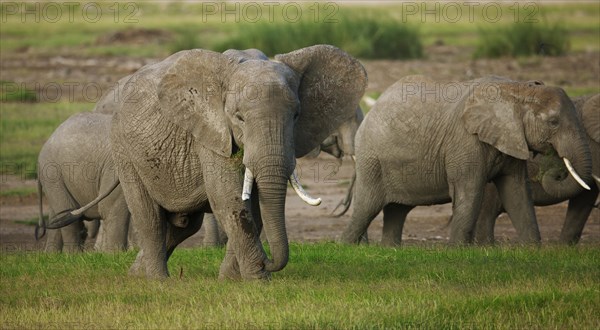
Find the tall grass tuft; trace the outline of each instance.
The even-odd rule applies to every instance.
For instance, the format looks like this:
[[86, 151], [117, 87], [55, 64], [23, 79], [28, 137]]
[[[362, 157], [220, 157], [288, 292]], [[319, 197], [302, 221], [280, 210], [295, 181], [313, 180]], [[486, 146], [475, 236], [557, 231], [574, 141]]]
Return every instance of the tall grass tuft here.
[[495, 30], [487, 29], [479, 29], [479, 44], [474, 54], [474, 58], [496, 58], [504, 56], [528, 56], [532, 55], [555, 56], [563, 55], [568, 51], [570, 44], [567, 29], [559, 24], [549, 25], [546, 23], [533, 23], [519, 22], [506, 27]]
[[38, 98], [36, 92], [25, 88], [17, 83], [5, 81], [0, 81], [0, 102], [22, 102], [24, 103], [37, 102]]
[[301, 48], [317, 44], [330, 44], [338, 47], [357, 57], [363, 58], [400, 59], [418, 58], [422, 57], [422, 46], [418, 29], [414, 26], [401, 23], [390, 18], [357, 16], [353, 17], [343, 17], [334, 23], [326, 22], [316, 22], [309, 20], [302, 20], [296, 23], [282, 22], [247, 24], [240, 27], [235, 35], [224, 40], [215, 46], [215, 50], [222, 51], [232, 48], [237, 49], [258, 48], [270, 56], [280, 53], [285, 53]]

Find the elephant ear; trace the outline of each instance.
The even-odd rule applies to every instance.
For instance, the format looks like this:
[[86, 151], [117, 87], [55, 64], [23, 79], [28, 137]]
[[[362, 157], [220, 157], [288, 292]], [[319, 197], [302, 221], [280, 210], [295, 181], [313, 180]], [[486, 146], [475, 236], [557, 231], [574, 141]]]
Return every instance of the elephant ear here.
[[496, 91], [500, 91], [499, 95], [488, 95], [489, 88], [476, 87], [465, 102], [464, 111], [462, 115], [462, 120], [467, 131], [471, 134], [476, 134], [481, 141], [491, 145], [503, 153], [518, 159], [525, 160], [529, 159], [529, 151], [525, 136], [523, 123], [516, 113], [516, 106], [514, 98], [508, 96], [508, 90], [512, 84], [498, 83]]
[[583, 119], [583, 125], [587, 133], [595, 142], [600, 143], [600, 94], [596, 94], [596, 95], [590, 98], [584, 103], [581, 111], [581, 115]]
[[343, 123], [353, 117], [358, 106], [367, 84], [367, 74], [360, 62], [345, 52], [333, 46], [327, 45], [315, 45], [284, 54], [275, 56], [276, 60], [285, 64], [295, 71], [300, 77], [298, 92], [300, 103], [300, 114], [295, 127], [295, 137], [296, 157], [302, 157], [320, 145], [320, 143]]
[[226, 77], [233, 60], [219, 53], [197, 49], [180, 52], [172, 56], [172, 62], [167, 67], [158, 85], [158, 95], [161, 113], [170, 121], [193, 135], [199, 144], [223, 156], [230, 157], [232, 148], [232, 136], [224, 110], [222, 91], [223, 86], [222, 77]]

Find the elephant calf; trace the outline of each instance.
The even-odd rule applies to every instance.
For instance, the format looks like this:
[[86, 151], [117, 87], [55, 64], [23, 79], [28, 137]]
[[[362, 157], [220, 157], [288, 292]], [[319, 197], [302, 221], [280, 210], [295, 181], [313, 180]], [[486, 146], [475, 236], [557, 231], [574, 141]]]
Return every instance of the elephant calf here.
[[[559, 203], [569, 199], [569, 204], [565, 221], [560, 236], [560, 243], [575, 244], [579, 241], [586, 222], [598, 197], [600, 181], [591, 185], [590, 190], [585, 190], [569, 175], [560, 158], [552, 153], [548, 155], [539, 154], [528, 160], [528, 171], [532, 181], [531, 187], [534, 204], [539, 207]], [[592, 156], [592, 175], [600, 179], [600, 94], [577, 98], [573, 100], [578, 114], [581, 118]], [[505, 210], [494, 186], [489, 184], [486, 188], [483, 206], [477, 223], [475, 237], [476, 243], [488, 244], [494, 242], [494, 228], [497, 217]]]
[[[103, 243], [98, 245], [101, 250], [113, 251], [126, 249], [130, 215], [114, 168], [109, 145], [109, 135], [112, 116], [98, 113], [80, 113], [72, 116], [58, 127], [41, 149], [38, 159], [38, 191], [40, 198], [40, 225], [44, 226], [42, 215], [41, 195], [43, 190], [50, 208], [48, 222], [61, 221], [72, 222], [68, 226], [54, 230], [49, 230], [46, 242], [46, 251], [60, 251], [64, 248], [69, 251], [81, 251], [85, 237], [84, 220], [102, 219]], [[93, 201], [100, 191], [112, 191], [106, 198], [80, 215], [72, 215], [71, 212]]]
[[483, 192], [488, 182], [493, 182], [505, 208], [515, 221], [521, 242], [537, 243], [541, 240], [530, 192], [526, 163], [530, 151], [544, 152], [551, 147], [573, 167], [572, 174], [583, 181], [589, 182], [591, 178], [591, 157], [588, 144], [572, 102], [561, 88], [544, 86], [537, 82], [519, 82], [497, 77], [488, 77], [467, 82], [443, 84], [421, 76], [411, 76], [401, 79], [385, 91], [365, 118], [356, 135], [356, 185], [354, 209], [351, 222], [342, 234], [342, 242], [357, 243], [375, 216], [383, 209], [384, 234], [382, 243], [388, 245], [400, 244], [403, 225], [409, 211], [416, 206], [453, 202], [453, 212], [450, 237], [451, 243], [468, 243], [472, 241], [476, 220], [481, 208]]

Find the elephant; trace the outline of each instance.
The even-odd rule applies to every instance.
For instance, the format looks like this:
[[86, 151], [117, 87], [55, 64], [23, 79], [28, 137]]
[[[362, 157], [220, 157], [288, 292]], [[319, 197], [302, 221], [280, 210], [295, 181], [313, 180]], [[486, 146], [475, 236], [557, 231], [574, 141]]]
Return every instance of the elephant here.
[[[329, 154], [338, 159], [340, 159], [347, 155], [353, 158], [355, 154], [354, 149], [354, 139], [357, 130], [364, 117], [361, 107], [357, 107], [355, 114], [351, 119], [345, 122], [335, 131], [323, 141], [320, 145], [304, 157], [312, 158], [317, 157], [321, 151]], [[213, 214], [207, 213], [204, 217], [203, 223], [205, 230], [203, 245], [208, 247], [225, 245], [227, 241], [227, 237], [224, 231]], [[339, 203], [333, 212], [342, 205], [343, 208], [341, 215], [346, 211], [350, 204], [352, 188], [354, 182], [355, 176], [353, 176], [346, 198]]]
[[[554, 152], [548, 155], [538, 154], [529, 159], [527, 165], [529, 175], [531, 179], [531, 185], [533, 201], [536, 206], [547, 206], [569, 200], [566, 218], [561, 231], [559, 241], [565, 244], [577, 244], [580, 240], [583, 229], [598, 196], [600, 183], [600, 93], [577, 98], [573, 102], [583, 125], [591, 152], [592, 160], [592, 176], [597, 180], [596, 184], [591, 184], [590, 190], [584, 190], [571, 176], [567, 176], [568, 171], [564, 166], [562, 161]], [[487, 184], [485, 191], [482, 209], [476, 224], [475, 241], [481, 244], [490, 244], [494, 242], [494, 228], [497, 217], [504, 211], [502, 204], [498, 197], [498, 193], [493, 185]]]
[[441, 83], [423, 76], [409, 76], [399, 80], [385, 91], [365, 118], [356, 135], [356, 192], [352, 218], [342, 234], [341, 241], [347, 243], [358, 243], [370, 223], [383, 208], [383, 244], [392, 246], [401, 244], [402, 229], [407, 215], [414, 206], [448, 203], [452, 201], [453, 219], [450, 225], [450, 244], [454, 245], [471, 243], [486, 183], [491, 182], [496, 186], [500, 198], [516, 228], [522, 243], [539, 244], [541, 239], [532, 201], [526, 163], [530, 151], [543, 152], [552, 148], [571, 166], [571, 174], [584, 183], [591, 180], [591, 154], [573, 104], [562, 89], [543, 85], [538, 81], [522, 82], [494, 76], [463, 82]]
[[[48, 231], [45, 248], [46, 251], [60, 251], [64, 249], [70, 252], [81, 251], [86, 237], [94, 237], [93, 231], [98, 232], [99, 220], [104, 220], [101, 231], [105, 232], [103, 244], [97, 244], [96, 248], [102, 251], [120, 251], [126, 248], [130, 215], [121, 189], [118, 185], [118, 179], [110, 151], [109, 142], [110, 127], [112, 116], [98, 113], [84, 112], [71, 116], [58, 127], [41, 149], [38, 159], [39, 225], [45, 230], [42, 205], [42, 190], [46, 197], [50, 208], [48, 223], [53, 223], [57, 218], [66, 217], [74, 221], [66, 227]], [[72, 215], [71, 212], [92, 201], [100, 191], [112, 190], [97, 206], [77, 215]], [[90, 224], [87, 233], [83, 221]]]
[[[221, 279], [269, 279], [272, 273], [283, 269], [288, 262], [289, 250], [284, 214], [288, 179], [301, 198], [312, 205], [321, 201], [310, 197], [301, 187], [294, 172], [296, 158], [306, 155], [343, 123], [353, 116], [366, 87], [367, 74], [360, 62], [340, 49], [329, 45], [315, 45], [277, 56], [271, 61], [259, 50], [231, 50], [221, 53], [200, 49], [180, 51], [157, 63], [145, 66], [132, 75], [118, 95], [123, 95], [113, 116], [110, 136], [112, 153], [121, 185], [139, 239], [140, 251], [130, 270], [131, 274], [161, 279], [168, 277], [167, 261], [176, 246], [201, 226], [203, 213], [212, 212], [221, 220], [228, 237], [225, 257], [218, 272]], [[168, 226], [168, 215], [174, 213], [188, 214], [188, 220], [181, 226]], [[272, 256], [268, 258], [258, 237], [263, 225]], [[70, 222], [60, 220], [54, 226], [64, 226]]]

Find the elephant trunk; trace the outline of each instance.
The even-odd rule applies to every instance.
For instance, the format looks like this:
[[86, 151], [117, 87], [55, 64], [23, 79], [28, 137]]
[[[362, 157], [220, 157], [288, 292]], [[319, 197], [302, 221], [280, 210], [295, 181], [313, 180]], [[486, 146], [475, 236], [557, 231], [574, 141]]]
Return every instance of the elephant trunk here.
[[559, 170], [549, 170], [542, 177], [541, 182], [543, 189], [550, 195], [557, 198], [567, 198], [579, 193], [584, 189], [589, 189], [588, 185], [592, 182], [592, 163], [591, 154], [588, 143], [579, 124], [575, 135], [569, 135], [569, 138], [558, 139], [560, 142], [553, 144], [559, 156], [567, 167], [568, 172], [567, 176], [558, 174]]
[[[264, 229], [271, 252], [272, 260], [265, 260], [265, 270], [271, 272], [275, 272], [284, 268], [288, 262], [289, 254], [289, 248], [285, 222], [285, 202], [287, 190], [287, 184], [288, 176], [286, 166], [276, 165], [263, 167], [256, 175], [256, 179], [260, 209]], [[282, 160], [280, 159], [270, 163], [281, 164]]]

